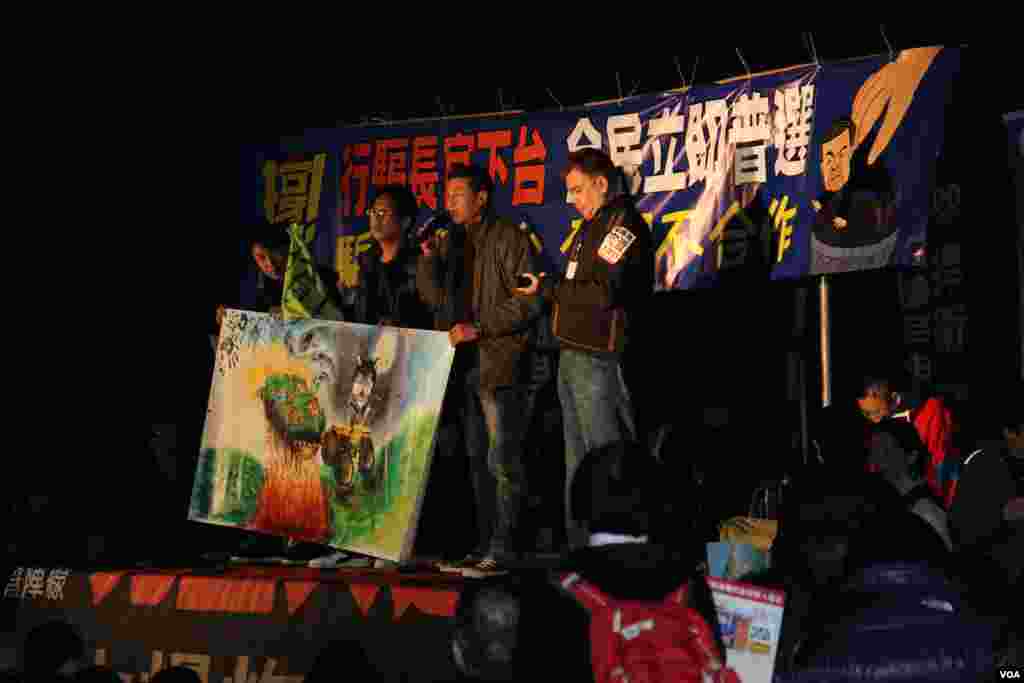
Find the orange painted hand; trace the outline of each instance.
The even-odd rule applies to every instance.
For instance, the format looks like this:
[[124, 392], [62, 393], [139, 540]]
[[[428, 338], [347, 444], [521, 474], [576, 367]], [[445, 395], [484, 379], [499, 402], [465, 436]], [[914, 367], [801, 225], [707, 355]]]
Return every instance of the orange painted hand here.
[[856, 129], [856, 146], [860, 145], [884, 114], [884, 120], [868, 155], [867, 162], [870, 166], [886, 148], [903, 119], [922, 79], [941, 48], [918, 48], [901, 51], [895, 62], [887, 64], [865, 81], [854, 98], [851, 117]]

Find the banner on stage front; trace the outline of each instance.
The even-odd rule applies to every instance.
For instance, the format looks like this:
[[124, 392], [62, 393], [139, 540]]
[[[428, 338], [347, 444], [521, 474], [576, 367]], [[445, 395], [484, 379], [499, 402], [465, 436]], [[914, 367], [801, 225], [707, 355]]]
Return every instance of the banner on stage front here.
[[307, 319], [287, 322], [271, 315], [229, 309], [222, 325], [199, 462], [194, 480], [189, 519], [312, 542], [391, 560], [404, 560], [410, 556], [429, 470], [435, 433], [454, 352], [445, 333]]

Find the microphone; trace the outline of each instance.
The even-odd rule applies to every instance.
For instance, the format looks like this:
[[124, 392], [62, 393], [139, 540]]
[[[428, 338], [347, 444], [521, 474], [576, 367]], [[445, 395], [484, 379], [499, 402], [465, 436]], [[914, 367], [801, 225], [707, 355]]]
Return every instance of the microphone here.
[[439, 230], [450, 226], [451, 222], [451, 217], [448, 211], [442, 209], [434, 212], [432, 216], [425, 221], [424, 224], [415, 231], [415, 242], [422, 243], [430, 239]]

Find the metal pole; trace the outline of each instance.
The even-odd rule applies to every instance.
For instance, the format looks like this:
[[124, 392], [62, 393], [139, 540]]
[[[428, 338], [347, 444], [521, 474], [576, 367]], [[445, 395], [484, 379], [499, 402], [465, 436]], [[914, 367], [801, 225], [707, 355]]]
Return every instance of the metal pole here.
[[819, 286], [820, 317], [821, 353], [822, 385], [822, 405], [826, 407], [830, 406], [832, 401], [831, 370], [831, 325], [828, 275], [822, 275]]

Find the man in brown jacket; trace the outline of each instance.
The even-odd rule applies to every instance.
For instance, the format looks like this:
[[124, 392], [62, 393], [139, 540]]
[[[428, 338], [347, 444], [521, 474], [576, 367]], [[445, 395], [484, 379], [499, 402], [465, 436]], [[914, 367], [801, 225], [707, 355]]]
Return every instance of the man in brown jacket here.
[[423, 244], [417, 271], [417, 288], [424, 301], [435, 310], [435, 329], [448, 332], [456, 353], [445, 409], [457, 412], [470, 458], [480, 544], [464, 562], [485, 570], [495, 569], [511, 553], [511, 534], [517, 522], [524, 490], [522, 459], [525, 355], [529, 330], [541, 311], [536, 301], [514, 295], [518, 275], [535, 270], [535, 253], [527, 232], [507, 220], [493, 216], [489, 208], [494, 186], [486, 172], [472, 166], [454, 165], [449, 173], [446, 199], [453, 226]]
[[538, 293], [553, 304], [553, 332], [561, 344], [558, 384], [565, 434], [566, 476], [566, 529], [571, 547], [588, 543], [584, 529], [572, 519], [569, 492], [576, 470], [586, 454], [612, 443], [637, 439], [633, 407], [622, 375], [621, 358], [626, 346], [628, 329], [654, 290], [654, 261], [650, 229], [624, 190], [624, 180], [606, 153], [590, 148], [571, 153], [564, 180], [577, 210], [584, 219], [570, 246], [567, 268], [562, 278], [527, 275], [532, 284], [516, 291], [527, 298]]

